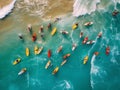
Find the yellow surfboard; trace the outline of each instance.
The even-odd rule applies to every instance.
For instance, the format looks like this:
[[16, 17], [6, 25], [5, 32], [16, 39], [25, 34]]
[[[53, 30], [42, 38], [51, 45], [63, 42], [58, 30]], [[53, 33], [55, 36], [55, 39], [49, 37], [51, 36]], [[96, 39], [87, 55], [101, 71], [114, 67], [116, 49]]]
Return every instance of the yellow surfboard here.
[[84, 64], [86, 64], [88, 60], [88, 56], [85, 56], [83, 63]]
[[59, 69], [59, 67], [56, 67], [53, 71], [52, 73], [53, 75], [57, 73]]
[[30, 53], [29, 48], [26, 48], [26, 56], [29, 56]]
[[18, 63], [22, 60], [20, 58], [16, 59], [13, 63], [13, 65], [19, 64]]
[[38, 51], [38, 46], [35, 46], [34, 49], [34, 54], [37, 55]]
[[53, 28], [52, 32], [51, 33], [52, 36], [56, 33], [57, 29], [58, 28]]
[[75, 24], [72, 26], [72, 30], [75, 30], [78, 26], [79, 25]]

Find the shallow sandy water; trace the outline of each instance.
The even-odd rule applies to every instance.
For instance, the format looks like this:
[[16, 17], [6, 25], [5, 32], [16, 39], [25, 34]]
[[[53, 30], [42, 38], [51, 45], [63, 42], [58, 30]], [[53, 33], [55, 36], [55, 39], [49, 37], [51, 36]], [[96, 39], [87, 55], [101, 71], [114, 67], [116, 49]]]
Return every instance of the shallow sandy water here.
[[2, 8], [7, 5], [11, 3], [13, 0], [0, 0], [0, 8]]
[[[69, 13], [72, 13], [74, 0], [58, 0], [56, 3], [56, 0], [48, 0], [48, 5], [45, 6], [44, 12], [45, 12], [43, 16], [42, 15], [42, 19], [41, 16], [36, 16], [38, 15], [34, 16], [30, 16], [29, 13], [24, 11], [23, 13], [19, 13], [19, 9], [16, 13], [16, 9], [17, 7], [16, 7], [19, 2], [18, 0], [15, 5], [16, 8], [15, 9], [14, 8], [12, 14], [16, 16], [13, 17], [10, 15], [3, 20], [0, 21], [1, 26], [0, 29], [2, 30], [6, 27], [12, 26], [11, 25], [15, 20], [15, 23], [17, 19], [18, 21], [18, 19], [25, 23], [29, 23], [27, 24], [31, 23], [32, 24], [40, 22], [43, 18], [43, 20], [48, 20], [48, 18], [50, 19], [54, 19], [55, 17], [65, 15]], [[0, 7], [7, 6], [5, 5], [10, 4], [10, 2], [14, 1], [13, 0], [9, 0], [5, 1], [4, 0], [0, 0]], [[9, 23], [10, 21], [11, 23], [11, 24]]]
[[61, 15], [72, 12], [73, 10], [73, 6], [72, 8], [74, 1], [75, 0], [58, 0], [56, 3], [56, 0], [49, 0], [48, 6], [46, 6], [47, 13], [46, 11], [45, 16], [47, 17], [51, 16], [52, 18], [56, 16]]

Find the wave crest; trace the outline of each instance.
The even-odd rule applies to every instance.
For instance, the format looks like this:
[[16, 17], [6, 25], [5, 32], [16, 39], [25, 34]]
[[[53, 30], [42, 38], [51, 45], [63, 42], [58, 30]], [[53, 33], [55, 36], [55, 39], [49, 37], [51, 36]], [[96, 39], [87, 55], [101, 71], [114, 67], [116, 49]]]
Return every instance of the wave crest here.
[[96, 6], [99, 2], [100, 4], [100, 0], [92, 0], [94, 1], [86, 0], [82, 1], [84, 0], [75, 0], [75, 2], [73, 6], [73, 16], [77, 16], [76, 17], [87, 14], [90, 14], [95, 11], [97, 7]]
[[0, 10], [0, 19], [4, 18], [4, 17], [10, 13], [14, 7], [14, 5], [16, 1], [17, 0], [13, 0], [10, 4], [6, 6], [1, 9]]
[[[115, 10], [118, 2], [119, 4], [120, 2], [120, 0], [91, 0], [93, 1], [89, 0], [75, 0], [73, 7], [73, 16], [78, 17], [86, 14], [90, 14], [95, 11], [98, 10], [103, 10], [107, 9], [110, 5], [114, 5]], [[96, 5], [100, 4], [99, 5], [99, 6]]]

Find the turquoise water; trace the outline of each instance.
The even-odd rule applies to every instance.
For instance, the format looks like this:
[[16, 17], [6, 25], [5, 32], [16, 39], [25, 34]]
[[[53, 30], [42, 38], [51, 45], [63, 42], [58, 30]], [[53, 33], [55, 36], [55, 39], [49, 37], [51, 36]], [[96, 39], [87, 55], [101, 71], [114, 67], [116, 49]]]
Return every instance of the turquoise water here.
[[[28, 90], [26, 89], [33, 90], [88, 90], [120, 90], [120, 63], [120, 48], [119, 50], [120, 42], [119, 38], [120, 36], [120, 13], [114, 18], [111, 14], [115, 7], [111, 6], [108, 10], [104, 12], [96, 11], [90, 15], [86, 15], [78, 18], [72, 17], [74, 16], [68, 14], [59, 21], [55, 23], [52, 23], [52, 28], [57, 26], [57, 33], [52, 37], [50, 34], [51, 30], [47, 30], [46, 27], [48, 23], [54, 21], [45, 21], [41, 22], [41, 20], [36, 23], [28, 22], [31, 23], [33, 28], [33, 32], [37, 32], [37, 41], [33, 43], [31, 39], [31, 35], [26, 31], [26, 27], [28, 23], [17, 20], [13, 13], [10, 15], [13, 22], [14, 23], [10, 23], [10, 26], [5, 28], [5, 30], [1, 30], [0, 50], [0, 86], [1, 90]], [[84, 37], [87, 36], [89, 37], [89, 40], [96, 40], [96, 43], [92, 45], [83, 45], [82, 42], [83, 38], [79, 39], [79, 35], [82, 30], [84, 33]], [[46, 70], [44, 68], [49, 58], [47, 58], [47, 53], [48, 49], [51, 49], [52, 55], [50, 59], [52, 62], [53, 66]], [[68, 61], [62, 68], [60, 65], [62, 61], [62, 56], [67, 53], [71, 53], [71, 55], [68, 59]], [[41, 40], [40, 35], [38, 32], [40, 24], [44, 24], [44, 28], [45, 40]], [[34, 55], [34, 46], [44, 46], [43, 52], [39, 55]], [[90, 27], [86, 28], [83, 24], [88, 21], [92, 21], [95, 23]], [[12, 62], [19, 57], [23, 60], [15, 66], [12, 65]], [[27, 68], [27, 72], [20, 76], [17, 75], [20, 70], [25, 67]], [[60, 68], [56, 75], [52, 75], [52, 70], [58, 65]], [[105, 55], [105, 50], [106, 46], [110, 46], [111, 50], [110, 55]], [[71, 26], [78, 21], [79, 26], [76, 30], [72, 31]], [[86, 65], [83, 65], [83, 58], [87, 55], [89, 55], [89, 60]], [[26, 58], [25, 51], [26, 47], [30, 48], [30, 56]], [[69, 35], [63, 35], [58, 32], [63, 29], [69, 32]], [[63, 49], [61, 53], [56, 53], [57, 48], [61, 45], [63, 45]], [[23, 33], [24, 41], [19, 40], [18, 33]], [[77, 47], [75, 51], [71, 51], [73, 43], [77, 43]], [[96, 38], [100, 31], [102, 31], [103, 35], [101, 39]], [[94, 58], [93, 53], [96, 51], [100, 52], [98, 56]], [[120, 10], [119, 3], [116, 9]]]

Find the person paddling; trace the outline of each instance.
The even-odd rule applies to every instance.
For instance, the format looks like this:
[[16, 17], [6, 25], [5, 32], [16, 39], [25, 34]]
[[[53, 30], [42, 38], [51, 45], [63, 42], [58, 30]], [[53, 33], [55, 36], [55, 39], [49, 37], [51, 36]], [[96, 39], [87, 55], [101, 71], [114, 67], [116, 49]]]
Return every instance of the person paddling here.
[[18, 34], [18, 35], [21, 40], [23, 40], [23, 38], [22, 34]]
[[49, 23], [47, 27], [49, 28], [47, 29], [51, 28], [51, 23]]
[[98, 32], [100, 33], [98, 34], [97, 38], [101, 38], [102, 36], [102, 32]]
[[120, 11], [114, 10], [112, 14], [114, 16], [116, 16], [119, 12]]
[[82, 38], [83, 34], [83, 32], [80, 32], [80, 38]]
[[109, 55], [110, 51], [110, 47], [108, 45], [106, 48], [106, 55]]
[[41, 25], [39, 31], [39, 33], [42, 33], [43, 31], [43, 25]]
[[31, 34], [32, 32], [32, 27], [30, 23], [27, 27], [27, 29]]

